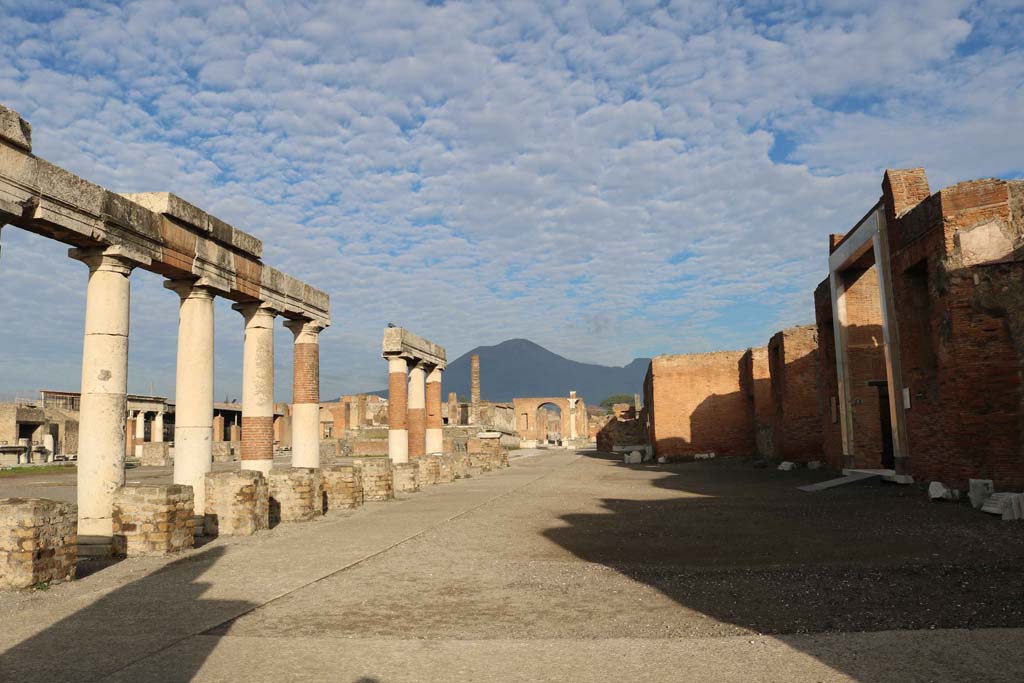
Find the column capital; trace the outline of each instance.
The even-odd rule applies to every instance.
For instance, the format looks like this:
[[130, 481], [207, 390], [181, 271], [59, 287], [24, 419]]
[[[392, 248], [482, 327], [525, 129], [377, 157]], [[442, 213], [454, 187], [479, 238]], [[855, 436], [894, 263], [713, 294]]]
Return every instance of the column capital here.
[[272, 326], [274, 318], [280, 313], [266, 302], [258, 301], [250, 301], [233, 304], [232, 309], [241, 313], [247, 325], [255, 323], [259, 326]]
[[141, 252], [122, 245], [115, 245], [104, 247], [80, 248], [72, 248], [68, 250], [68, 256], [73, 259], [78, 260], [86, 264], [91, 272], [102, 271], [115, 272], [127, 276], [139, 265], [146, 266], [152, 264], [152, 259]]
[[294, 334], [294, 343], [318, 343], [318, 336], [327, 326], [321, 322], [303, 318], [285, 320], [284, 326]]
[[442, 380], [442, 376], [444, 369], [440, 366], [434, 365], [429, 369], [426, 380], [427, 383], [440, 383]]
[[182, 300], [191, 299], [204, 299], [213, 300], [214, 294], [207, 278], [170, 280], [164, 282], [163, 285], [166, 289], [173, 291], [180, 296]]

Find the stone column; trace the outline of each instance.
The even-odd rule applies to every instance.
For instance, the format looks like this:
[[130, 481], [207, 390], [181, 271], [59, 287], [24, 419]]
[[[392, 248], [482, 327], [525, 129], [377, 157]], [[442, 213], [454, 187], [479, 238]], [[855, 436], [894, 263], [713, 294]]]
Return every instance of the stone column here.
[[151, 441], [158, 443], [162, 443], [164, 440], [164, 412], [161, 411], [156, 413], [151, 429]]
[[571, 391], [569, 400], [570, 414], [570, 430], [569, 439], [574, 440], [578, 437], [577, 422], [578, 417], [577, 412], [577, 407], [578, 401], [575, 391]]
[[223, 415], [215, 415], [213, 418], [213, 427], [212, 442], [223, 442], [225, 434], [225, 420]]
[[134, 451], [135, 457], [137, 458], [141, 457], [143, 444], [145, 443], [145, 423], [146, 425], [145, 411], [140, 410], [136, 417]]
[[479, 403], [481, 399], [480, 390], [480, 358], [478, 354], [471, 355], [471, 399], [469, 423], [474, 425], [479, 423]]
[[291, 421], [292, 437], [292, 466], [297, 467], [318, 468], [320, 464], [319, 377], [319, 334], [323, 328], [321, 324], [312, 321], [299, 319], [286, 321], [285, 326], [292, 331], [294, 338], [293, 400]]
[[136, 425], [136, 415], [135, 411], [128, 411], [127, 420], [125, 427], [125, 457], [134, 456]]
[[173, 483], [192, 486], [195, 516], [204, 515], [206, 507], [206, 493], [205, 476], [212, 468], [214, 380], [214, 295], [206, 286], [194, 281], [170, 281], [164, 286], [180, 295], [178, 338], [177, 342], [175, 448]]
[[389, 457], [392, 463], [406, 463], [409, 459], [409, 439], [407, 427], [408, 381], [408, 365], [406, 359], [399, 357], [392, 357], [388, 359], [389, 369], [389, 417], [388, 450]]
[[426, 377], [426, 391], [425, 402], [426, 408], [425, 443], [426, 455], [443, 454], [442, 385], [442, 377], [443, 369], [435, 366]]
[[231, 423], [229, 430], [229, 442], [240, 442], [242, 437], [241, 436], [241, 426], [236, 422]]
[[241, 313], [245, 321], [243, 360], [242, 417], [241, 434], [241, 468], [269, 474], [273, 464], [274, 394], [274, 319], [277, 313], [259, 301], [239, 304], [232, 307]]
[[357, 414], [356, 418], [358, 427], [362, 427], [367, 426], [368, 421], [367, 418], [367, 398], [365, 394], [361, 394], [357, 396], [356, 405], [356, 410]]
[[426, 371], [423, 362], [417, 362], [411, 365], [409, 372], [408, 397], [408, 453], [410, 459], [419, 458], [426, 454], [425, 434], [426, 430], [425, 389]]
[[130, 274], [134, 266], [133, 262], [111, 249], [70, 249], [69, 256], [85, 263], [89, 268], [83, 348], [77, 473], [78, 529], [80, 543], [91, 541], [103, 543], [112, 538], [112, 512], [114, 492], [124, 484], [124, 463], [126, 451], [126, 401], [128, 358], [130, 301]]

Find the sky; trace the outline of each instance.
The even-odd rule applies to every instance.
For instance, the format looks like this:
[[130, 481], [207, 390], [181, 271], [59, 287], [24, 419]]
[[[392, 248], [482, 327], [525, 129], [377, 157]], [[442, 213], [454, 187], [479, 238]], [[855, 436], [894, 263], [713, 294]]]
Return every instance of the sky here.
[[[841, 0], [806, 3], [714, 2], [368, 2], [143, 0], [119, 4], [0, 0], [0, 101], [33, 124], [34, 153], [116, 192], [170, 191], [263, 240], [265, 262], [330, 293], [333, 325], [321, 334], [322, 397], [386, 387], [386, 365], [380, 357], [381, 330], [392, 321], [447, 347], [450, 360], [474, 347], [523, 336], [573, 360], [622, 366], [636, 357], [761, 346], [777, 329], [813, 322], [812, 289], [826, 276], [827, 234], [847, 231], [878, 200], [884, 168], [925, 167], [933, 190], [977, 177], [1020, 177], [1024, 171], [1024, 10], [1018, 0], [861, 3]], [[0, 336], [0, 398], [35, 395], [40, 388], [79, 389], [86, 269], [59, 244], [8, 226], [0, 234], [4, 332]], [[132, 278], [129, 392], [174, 396], [178, 297], [154, 274], [137, 270]], [[216, 398], [240, 395], [243, 320], [223, 299], [216, 306]], [[278, 401], [290, 396], [291, 334], [281, 326], [275, 338]]]

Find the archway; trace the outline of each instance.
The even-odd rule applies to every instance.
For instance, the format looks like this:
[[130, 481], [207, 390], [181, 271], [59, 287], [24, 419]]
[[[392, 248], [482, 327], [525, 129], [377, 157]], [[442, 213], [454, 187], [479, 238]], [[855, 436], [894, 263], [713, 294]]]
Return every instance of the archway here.
[[[586, 409], [583, 400], [573, 396], [561, 397], [513, 398], [513, 406], [515, 414], [517, 434], [522, 441], [542, 441], [548, 438], [547, 432], [541, 429], [538, 420], [539, 411], [543, 408], [548, 411], [556, 410], [560, 413], [559, 430], [560, 439], [564, 441], [587, 434]], [[575, 403], [575, 411], [571, 402]], [[572, 424], [575, 417], [575, 426]]]

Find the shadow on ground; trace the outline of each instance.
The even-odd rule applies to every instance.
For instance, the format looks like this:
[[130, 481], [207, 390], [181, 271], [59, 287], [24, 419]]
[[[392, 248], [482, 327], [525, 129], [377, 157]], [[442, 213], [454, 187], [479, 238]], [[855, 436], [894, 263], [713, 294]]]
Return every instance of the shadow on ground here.
[[[638, 582], [655, 588], [681, 605], [754, 633], [784, 637], [788, 634], [946, 628], [1024, 627], [1024, 535], [1017, 526], [954, 504], [930, 503], [919, 488], [877, 483], [807, 495], [794, 487], [828, 477], [819, 472], [781, 472], [758, 469], [742, 459], [662, 465], [623, 465], [618, 456], [589, 452], [583, 456], [608, 461], [608, 466], [649, 473], [648, 480], [665, 494], [601, 500], [606, 513], [562, 515], [567, 525], [545, 530], [544, 535], [584, 561], [603, 564]], [[893, 680], [871, 666], [869, 656], [853, 671], [848, 659], [809, 652], [829, 665], [863, 681]]]
[[[182, 639], [256, 606], [249, 602], [203, 598], [210, 585], [200, 579], [227, 552], [223, 546], [214, 548], [177, 560], [138, 580], [118, 588], [99, 598], [87, 594], [90, 604], [0, 654], [0, 681], [89, 681], [104, 678], [156, 652], [173, 647]], [[186, 656], [176, 657], [174, 670], [166, 680], [189, 681], [200, 668], [217, 641], [205, 638], [206, 649], [189, 648]]]

